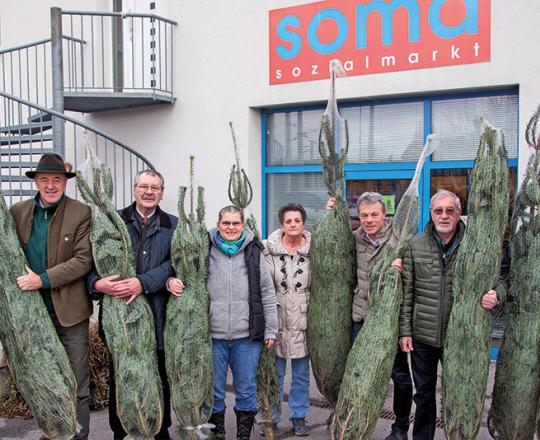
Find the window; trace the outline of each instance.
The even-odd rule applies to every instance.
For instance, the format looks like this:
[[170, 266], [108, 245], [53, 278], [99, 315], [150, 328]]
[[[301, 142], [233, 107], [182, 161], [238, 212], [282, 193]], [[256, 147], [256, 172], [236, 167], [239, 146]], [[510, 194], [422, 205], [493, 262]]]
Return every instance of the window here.
[[[420, 186], [421, 208], [421, 226], [425, 225], [429, 219], [429, 197], [440, 188], [452, 190], [460, 196], [465, 213], [471, 173], [482, 130], [480, 118], [484, 117], [503, 130], [511, 169], [511, 198], [515, 192], [517, 180], [518, 124], [518, 96], [516, 88], [489, 92], [477, 92], [457, 95], [429, 96], [341, 104], [340, 115], [349, 122], [349, 150], [345, 173], [347, 195], [350, 199], [349, 208], [353, 221], [356, 214], [352, 200], [365, 188], [371, 188], [374, 181], [379, 185], [402, 185], [384, 193], [390, 200], [398, 203], [403, 184], [414, 172], [419, 154], [428, 133], [436, 133], [440, 140], [440, 147], [425, 164]], [[278, 227], [277, 211], [284, 203], [295, 202], [303, 204], [308, 212], [307, 230], [324, 211], [328, 193], [323, 181], [318, 146], [319, 129], [324, 106], [308, 108], [264, 111], [262, 115], [265, 131], [263, 150], [264, 154], [263, 173], [264, 198], [262, 231], [264, 236]]]

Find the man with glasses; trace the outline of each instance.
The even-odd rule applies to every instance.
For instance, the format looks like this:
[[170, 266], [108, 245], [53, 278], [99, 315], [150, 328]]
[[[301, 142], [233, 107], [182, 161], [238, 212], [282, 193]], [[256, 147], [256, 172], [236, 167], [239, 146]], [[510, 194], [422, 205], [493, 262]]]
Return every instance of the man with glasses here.
[[[184, 286], [167, 286], [169, 278], [174, 276], [170, 258], [171, 239], [177, 224], [177, 217], [160, 210], [159, 203], [163, 198], [164, 180], [162, 175], [154, 170], [148, 169], [140, 172], [135, 176], [133, 190], [135, 199], [134, 203], [119, 212], [127, 227], [130, 237], [136, 264], [136, 277], [117, 281], [118, 275], [101, 278], [94, 272], [89, 276], [89, 284], [95, 297], [99, 298], [103, 293], [118, 298], [130, 298], [126, 302], [126, 306], [139, 295], [143, 294], [149, 302], [154, 315], [157, 350], [158, 366], [163, 388], [164, 404], [164, 415], [160, 432], [156, 435], [154, 439], [166, 440], [170, 439], [168, 429], [171, 425], [170, 392], [166, 374], [163, 335], [167, 303], [170, 293], [179, 294]], [[122, 426], [116, 412], [114, 373], [111, 362], [110, 380], [109, 423], [114, 435], [114, 439], [122, 439], [127, 435]], [[171, 278], [171, 282], [178, 283], [176, 279]]]
[[[417, 235], [409, 242], [404, 254], [402, 276], [404, 296], [400, 313], [400, 344], [402, 351], [411, 353], [411, 364], [416, 392], [414, 398], [416, 405], [415, 419], [413, 429], [413, 439], [433, 439], [435, 434], [436, 413], [436, 388], [438, 363], [442, 358], [444, 338], [453, 301], [452, 294], [452, 286], [453, 270], [458, 249], [465, 230], [465, 223], [460, 219], [461, 206], [459, 197], [454, 193], [441, 189], [432, 198], [430, 203], [431, 219], [424, 232]], [[486, 309], [493, 309], [506, 294], [505, 286], [500, 282], [496, 289], [488, 291], [482, 298], [482, 306]]]

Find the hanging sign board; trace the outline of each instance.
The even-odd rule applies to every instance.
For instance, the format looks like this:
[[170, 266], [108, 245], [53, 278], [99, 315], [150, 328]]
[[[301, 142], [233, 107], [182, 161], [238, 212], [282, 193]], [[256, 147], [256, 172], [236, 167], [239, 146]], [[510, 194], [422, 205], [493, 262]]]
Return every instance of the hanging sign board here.
[[329, 0], [269, 11], [269, 82], [273, 85], [329, 78], [329, 61], [334, 58], [340, 60], [349, 76], [485, 62], [490, 60], [490, 28], [491, 0]]

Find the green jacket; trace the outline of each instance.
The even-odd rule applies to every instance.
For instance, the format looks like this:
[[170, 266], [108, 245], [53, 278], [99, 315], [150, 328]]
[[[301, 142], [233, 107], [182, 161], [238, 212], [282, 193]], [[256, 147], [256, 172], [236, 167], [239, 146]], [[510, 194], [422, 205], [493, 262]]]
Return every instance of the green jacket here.
[[[442, 347], [451, 309], [453, 304], [452, 287], [453, 271], [456, 259], [457, 252], [465, 230], [465, 225], [460, 219], [454, 239], [448, 244], [448, 248], [444, 251], [442, 241], [435, 232], [433, 222], [429, 222], [424, 232], [413, 237], [408, 244], [404, 252], [402, 277], [403, 285], [403, 299], [400, 312], [400, 337], [411, 336], [415, 340], [436, 347]], [[501, 304], [506, 296], [506, 288], [503, 282], [499, 282], [495, 289]]]

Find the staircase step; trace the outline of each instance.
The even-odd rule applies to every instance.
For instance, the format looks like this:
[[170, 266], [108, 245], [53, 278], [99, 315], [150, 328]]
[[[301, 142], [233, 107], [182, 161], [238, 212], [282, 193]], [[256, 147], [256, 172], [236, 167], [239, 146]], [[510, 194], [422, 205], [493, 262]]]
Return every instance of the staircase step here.
[[5, 197], [8, 196], [21, 197], [19, 196], [26, 197], [32, 197], [36, 194], [36, 190], [31, 190], [11, 189], [4, 189], [6, 190], [1, 190], [1, 191]]
[[18, 156], [35, 155], [36, 157], [46, 153], [54, 153], [54, 150], [51, 148], [15, 148], [9, 149], [3, 148], [5, 149], [0, 149], [0, 156]]
[[49, 113], [42, 112], [38, 112], [38, 113], [29, 116], [28, 121], [31, 123], [49, 122], [52, 121], [52, 115]]
[[14, 125], [10, 126], [0, 127], [0, 133], [8, 133], [12, 134], [21, 135], [34, 134], [47, 131], [52, 129], [52, 124], [49, 120], [49, 122], [26, 124]]
[[34, 180], [29, 178], [24, 175], [0, 175], [0, 182], [7, 182], [16, 183], [27, 182], [31, 182]]
[[31, 143], [39, 143], [48, 141], [52, 141], [53, 137], [52, 134], [45, 134], [41, 135], [34, 135], [12, 136], [0, 136], [0, 145], [17, 145]]
[[8, 161], [4, 162], [0, 162], [0, 168], [20, 168], [27, 169], [34, 168], [37, 164], [37, 160], [36, 162], [32, 161]]

